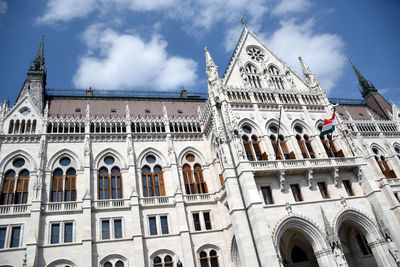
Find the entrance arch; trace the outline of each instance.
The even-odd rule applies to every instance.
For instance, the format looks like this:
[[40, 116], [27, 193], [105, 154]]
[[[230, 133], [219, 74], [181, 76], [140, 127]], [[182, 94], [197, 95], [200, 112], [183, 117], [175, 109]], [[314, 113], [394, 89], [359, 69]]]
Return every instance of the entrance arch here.
[[343, 252], [350, 267], [367, 266], [396, 266], [391, 256], [388, 251], [388, 248], [384, 239], [381, 235], [377, 226], [371, 219], [360, 211], [348, 208], [339, 213], [336, 217], [334, 223], [334, 227], [335, 235], [338, 236], [342, 244]]
[[334, 261], [333, 255], [318, 227], [309, 221], [302, 217], [294, 215], [286, 218], [274, 229], [274, 244], [281, 258], [284, 265], [296, 267], [321, 266], [335, 266], [332, 264]]

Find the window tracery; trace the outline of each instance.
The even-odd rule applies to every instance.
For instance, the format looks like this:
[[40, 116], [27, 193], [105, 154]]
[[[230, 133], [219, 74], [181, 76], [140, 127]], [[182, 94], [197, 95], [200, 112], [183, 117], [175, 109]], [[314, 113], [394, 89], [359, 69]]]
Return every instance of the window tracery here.
[[264, 61], [265, 56], [263, 52], [257, 47], [251, 47], [247, 49], [247, 54], [254, 60], [261, 63]]
[[247, 76], [248, 81], [251, 87], [257, 88], [261, 88], [261, 81], [260, 76], [257, 69], [253, 64], [249, 63], [248, 63], [245, 68], [245, 69]]
[[[326, 134], [328, 135], [320, 136], [320, 139], [326, 152], [329, 158], [330, 157], [343, 157], [345, 156], [342, 150], [338, 150], [332, 136], [332, 134]], [[319, 131], [322, 131], [322, 124], [319, 124], [318, 127]]]
[[269, 79], [269, 83], [272, 84], [275, 88], [276, 89], [282, 90], [285, 89], [284, 86], [283, 80], [279, 70], [276, 66], [272, 65], [271, 64], [268, 68], [268, 72], [270, 77]]
[[182, 167], [185, 186], [185, 190], [186, 194], [201, 194], [208, 193], [207, 185], [205, 181], [201, 164], [198, 163], [198, 160], [194, 154], [188, 152], [185, 156], [183, 167]]
[[274, 151], [276, 160], [291, 159], [296, 159], [295, 155], [293, 151], [290, 152], [288, 148], [286, 139], [283, 135], [278, 133], [278, 128], [279, 127], [274, 124], [270, 126], [269, 127], [271, 144], [272, 144]]
[[72, 201], [76, 201], [76, 166], [75, 161], [71, 160], [70, 156], [62, 156], [54, 165], [54, 170], [52, 174], [51, 185], [51, 192], [50, 201], [53, 202]]
[[209, 249], [207, 250], [203, 250], [199, 253], [200, 265], [202, 267], [217, 267], [221, 266], [219, 265], [218, 256], [219, 258], [217, 251], [213, 249]]
[[247, 158], [250, 161], [268, 160], [266, 153], [261, 151], [259, 137], [258, 139], [257, 132], [249, 125], [244, 125], [242, 128], [243, 133], [242, 136], [242, 140], [245, 150]]
[[374, 154], [374, 157], [380, 168], [382, 172], [385, 176], [387, 178], [397, 178], [397, 177], [394, 171], [389, 164], [386, 158], [383, 154], [377, 147], [373, 147], [372, 150]]
[[30, 165], [26, 160], [21, 157], [16, 158], [7, 164], [2, 187], [1, 197], [0, 201], [1, 205], [20, 204], [27, 204], [30, 173], [28, 169], [29, 169]]
[[316, 158], [316, 155], [313, 149], [310, 138], [307, 134], [304, 133], [304, 129], [303, 127], [299, 125], [295, 125], [294, 130], [295, 128], [297, 142], [301, 151], [302, 155], [304, 159], [309, 158]]
[[162, 196], [166, 196], [165, 187], [163, 174], [163, 170], [161, 166], [161, 160], [154, 155], [149, 153], [144, 159], [143, 166], [141, 170], [142, 176], [143, 196], [145, 197]]
[[118, 166], [120, 165], [118, 160], [117, 160], [111, 155], [107, 155], [102, 159], [98, 174], [98, 200], [115, 199], [123, 199], [122, 182], [122, 178], [120, 169]]
[[168, 254], [164, 255], [156, 256], [153, 260], [153, 266], [156, 267], [173, 267], [174, 261], [172, 256]]

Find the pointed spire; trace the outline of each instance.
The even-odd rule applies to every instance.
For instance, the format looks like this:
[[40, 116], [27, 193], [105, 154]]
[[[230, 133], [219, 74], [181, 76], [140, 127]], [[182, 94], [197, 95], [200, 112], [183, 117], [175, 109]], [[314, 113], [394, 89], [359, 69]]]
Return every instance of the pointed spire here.
[[351, 64], [359, 82], [359, 88], [362, 95], [362, 97], [368, 96], [367, 95], [371, 92], [377, 92], [377, 90], [373, 84], [365, 79], [364, 77], [350, 60], [350, 64]]
[[214, 62], [207, 47], [205, 47], [206, 67], [206, 73], [208, 77], [208, 81], [209, 93], [215, 89], [223, 85], [219, 77], [218, 71], [218, 67]]
[[45, 71], [45, 67], [44, 50], [44, 35], [43, 35], [36, 57], [32, 63], [29, 69], [29, 71]]
[[316, 79], [315, 75], [305, 63], [302, 58], [303, 57], [300, 57], [298, 58], [300, 63], [305, 81], [307, 84], [308, 85], [312, 88], [319, 85]]

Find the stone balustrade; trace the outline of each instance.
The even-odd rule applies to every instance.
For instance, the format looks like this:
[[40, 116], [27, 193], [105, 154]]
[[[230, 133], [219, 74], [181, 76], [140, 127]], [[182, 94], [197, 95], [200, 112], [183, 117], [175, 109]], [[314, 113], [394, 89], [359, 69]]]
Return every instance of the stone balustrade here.
[[129, 207], [129, 201], [125, 199], [108, 199], [106, 200], [97, 200], [93, 201], [93, 207], [96, 209], [110, 209], [121, 208], [125, 208]]
[[3, 215], [7, 215], [22, 214], [29, 213], [30, 211], [29, 207], [32, 206], [29, 204], [17, 204], [13, 205], [1, 205], [0, 208], [0, 216]]
[[250, 164], [252, 171], [262, 171], [266, 172], [271, 171], [278, 171], [282, 170], [287, 171], [295, 171], [297, 170], [302, 171], [305, 169], [321, 169], [328, 168], [326, 169], [339, 168], [348, 168], [357, 167], [360, 165], [358, 162], [356, 157], [349, 157], [345, 158], [340, 158], [318, 159], [295, 159], [287, 160], [265, 161], [257, 161], [245, 162]]
[[80, 210], [82, 206], [82, 202], [72, 201], [70, 202], [56, 202], [43, 204], [43, 208], [44, 212], [52, 212], [69, 211], [73, 211]]

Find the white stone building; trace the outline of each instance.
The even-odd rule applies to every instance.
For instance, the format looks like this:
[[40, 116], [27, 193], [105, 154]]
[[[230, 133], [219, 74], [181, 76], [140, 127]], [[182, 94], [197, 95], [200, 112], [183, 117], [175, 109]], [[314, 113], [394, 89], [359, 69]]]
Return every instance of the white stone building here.
[[[184, 89], [179, 97], [111, 95], [88, 89], [84, 94], [47, 89], [42, 43], [15, 104], [10, 108], [6, 102], [0, 107], [0, 185], [2, 192], [0, 201], [0, 266], [164, 266], [221, 266], [399, 266], [400, 222], [400, 157], [400, 108], [388, 103], [355, 68], [365, 102], [335, 99], [330, 102], [312, 72], [300, 58], [304, 79], [299, 77], [245, 26], [224, 76], [220, 78], [209, 51], [205, 50], [208, 81], [208, 94], [205, 98], [188, 95]], [[333, 116], [333, 103], [340, 103], [336, 108], [336, 128], [332, 136], [318, 137], [323, 120]]]

